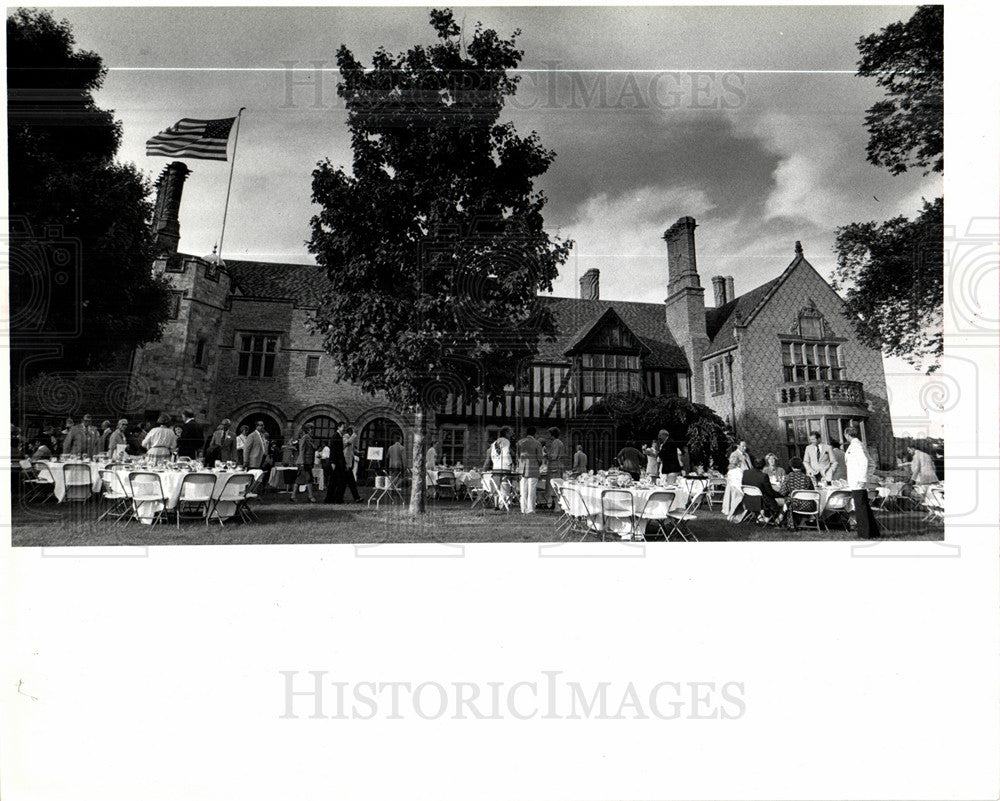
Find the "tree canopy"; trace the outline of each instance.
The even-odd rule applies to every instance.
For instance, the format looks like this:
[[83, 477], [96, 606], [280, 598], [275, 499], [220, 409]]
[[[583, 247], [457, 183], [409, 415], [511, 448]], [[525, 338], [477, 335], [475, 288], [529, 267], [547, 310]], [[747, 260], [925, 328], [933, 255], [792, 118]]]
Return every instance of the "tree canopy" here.
[[345, 101], [353, 151], [352, 171], [322, 161], [313, 173], [313, 201], [322, 208], [313, 218], [310, 250], [327, 272], [330, 284], [313, 322], [343, 376], [370, 393], [381, 392], [398, 405], [415, 410], [418, 435], [414, 447], [412, 511], [423, 509], [423, 415], [448, 395], [498, 397], [537, 350], [538, 339], [553, 332], [553, 320], [537, 294], [550, 288], [573, 243], [551, 238], [543, 227], [544, 194], [534, 190], [533, 180], [546, 172], [554, 157], [534, 132], [520, 137], [511, 123], [499, 120], [506, 99], [515, 92], [518, 78], [509, 74], [523, 58], [516, 45], [517, 30], [508, 40], [478, 23], [470, 37], [463, 36], [450, 10], [434, 10], [429, 16], [438, 41], [393, 55], [379, 48], [367, 69], [344, 45], [338, 50], [339, 96]]
[[873, 165], [886, 167], [894, 176], [913, 168], [926, 168], [924, 172], [943, 172], [943, 5], [919, 6], [909, 21], [895, 23], [859, 40], [858, 76], [875, 77], [878, 85], [886, 90], [886, 98], [869, 108], [865, 121], [870, 135], [867, 149], [868, 159]]
[[608, 418], [615, 427], [619, 436], [627, 441], [637, 443], [655, 440], [659, 431], [666, 429], [669, 439], [689, 448], [692, 466], [701, 464], [707, 468], [713, 465], [725, 473], [727, 452], [735, 442], [731, 428], [710, 408], [678, 396], [664, 396], [652, 397], [632, 392], [609, 394], [596, 403], [586, 412], [584, 416]]
[[[854, 223], [838, 228], [835, 248], [838, 264], [834, 276], [834, 287], [845, 292], [848, 309], [854, 316], [855, 330], [863, 342], [932, 372], [939, 366], [943, 350], [943, 197], [924, 202], [921, 212], [913, 219], [901, 215], [885, 222]], [[943, 6], [920, 6], [908, 21], [895, 23], [859, 41], [859, 77], [875, 77], [888, 96], [869, 109], [866, 122], [870, 135], [867, 149], [869, 161], [898, 175], [913, 167], [926, 168], [924, 174], [943, 171]]]
[[834, 287], [843, 291], [848, 308], [856, 317], [856, 330], [864, 343], [917, 365], [927, 365], [929, 373], [935, 369], [943, 353], [942, 307], [943, 303], [943, 198], [931, 201], [925, 201], [921, 212], [913, 221], [902, 215], [885, 222], [853, 223], [838, 229], [835, 247], [838, 253], [838, 265], [835, 271]]
[[112, 112], [98, 107], [92, 94], [101, 87], [106, 72], [99, 54], [78, 50], [68, 21], [58, 22], [46, 11], [21, 9], [7, 18], [10, 278], [12, 357], [14, 382], [22, 378], [18, 367], [33, 349], [59, 347], [60, 354], [36, 364], [45, 370], [85, 368], [99, 362], [112, 351], [125, 350], [158, 339], [168, 315], [167, 284], [151, 276], [152, 240], [148, 225], [151, 212], [149, 182], [134, 165], [114, 162], [122, 131]]

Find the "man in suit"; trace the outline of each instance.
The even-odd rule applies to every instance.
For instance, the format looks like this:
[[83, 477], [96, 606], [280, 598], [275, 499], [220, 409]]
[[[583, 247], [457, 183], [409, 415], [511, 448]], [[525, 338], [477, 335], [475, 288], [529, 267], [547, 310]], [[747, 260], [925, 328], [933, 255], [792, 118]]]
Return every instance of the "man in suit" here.
[[931, 457], [928, 453], [912, 447], [907, 447], [906, 452], [910, 458], [911, 470], [911, 474], [908, 481], [912, 484], [917, 485], [937, 484], [939, 480]]
[[342, 504], [347, 483], [346, 472], [346, 461], [344, 452], [345, 448], [343, 434], [346, 424], [338, 421], [329, 443], [331, 468], [332, 472], [330, 485], [327, 490], [327, 494], [324, 503]]
[[197, 422], [193, 412], [189, 410], [185, 410], [182, 415], [183, 419], [182, 431], [178, 440], [178, 455], [184, 457], [195, 459], [204, 441], [204, 435], [203, 426]]
[[62, 453], [77, 456], [84, 454], [91, 455], [98, 453], [100, 445], [100, 433], [92, 423], [92, 418], [91, 414], [84, 414], [81, 423], [73, 425], [68, 431], [64, 440]]
[[262, 469], [262, 465], [268, 452], [268, 444], [266, 436], [264, 421], [258, 421], [254, 431], [248, 436], [244, 446], [244, 467], [247, 469]]
[[668, 431], [664, 429], [659, 431], [658, 435], [659, 455], [661, 475], [677, 477], [681, 472], [681, 465], [678, 454], [677, 442], [670, 440]]
[[232, 432], [230, 419], [223, 419], [214, 433], [206, 449], [206, 460], [211, 463], [217, 460], [225, 462], [237, 460], [236, 438]]
[[770, 516], [778, 515], [782, 512], [783, 501], [773, 488], [768, 475], [763, 472], [764, 460], [758, 458], [753, 460], [751, 468], [744, 471], [741, 485], [755, 487], [760, 490], [762, 497], [762, 504], [765, 515]]
[[542, 445], [534, 436], [536, 431], [534, 427], [529, 426], [526, 430], [526, 436], [517, 442], [518, 462], [518, 472], [520, 476], [520, 504], [521, 512], [525, 514], [531, 514], [535, 512], [535, 498], [539, 476], [540, 465], [544, 457]]
[[803, 462], [806, 474], [812, 478], [817, 485], [831, 470], [833, 459], [830, 446], [821, 442], [820, 434], [815, 431], [809, 434], [810, 444], [806, 447]]
[[108, 419], [102, 422], [102, 426], [100, 434], [100, 440], [98, 448], [98, 453], [107, 453], [109, 450], [108, 444], [112, 431], [111, 423]]

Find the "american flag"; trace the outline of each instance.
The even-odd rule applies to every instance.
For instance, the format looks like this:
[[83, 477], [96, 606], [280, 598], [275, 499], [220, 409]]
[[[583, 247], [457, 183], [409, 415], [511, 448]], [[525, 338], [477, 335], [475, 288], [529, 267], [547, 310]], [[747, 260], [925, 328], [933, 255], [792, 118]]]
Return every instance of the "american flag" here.
[[227, 161], [227, 147], [230, 134], [235, 118], [204, 120], [185, 118], [146, 141], [146, 156], [183, 157]]

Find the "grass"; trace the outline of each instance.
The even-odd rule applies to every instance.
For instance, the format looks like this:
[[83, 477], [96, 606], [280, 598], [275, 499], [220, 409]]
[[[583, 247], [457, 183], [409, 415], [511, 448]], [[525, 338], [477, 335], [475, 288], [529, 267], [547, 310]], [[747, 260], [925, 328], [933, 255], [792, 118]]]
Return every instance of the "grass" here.
[[[227, 523], [224, 527], [195, 520], [182, 520], [179, 530], [173, 522], [152, 527], [133, 522], [126, 526], [107, 521], [95, 522], [103, 508], [100, 503], [74, 504], [37, 503], [26, 507], [14, 501], [12, 520], [12, 544], [16, 547], [139, 546], [152, 545], [448, 543], [514, 543], [559, 541], [554, 528], [558, 514], [543, 508], [531, 517], [516, 512], [471, 510], [468, 501], [429, 500], [426, 514], [414, 518], [400, 505], [367, 508], [364, 503], [339, 505], [288, 503], [286, 495], [267, 495], [255, 508], [260, 521], [252, 524]], [[701, 542], [740, 541], [857, 541], [856, 533], [835, 529], [827, 531], [762, 528], [752, 523], [730, 524], [719, 512], [703, 509], [689, 526]], [[941, 541], [945, 538], [941, 522], [923, 523], [921, 513], [889, 513], [882, 528], [884, 539]]]

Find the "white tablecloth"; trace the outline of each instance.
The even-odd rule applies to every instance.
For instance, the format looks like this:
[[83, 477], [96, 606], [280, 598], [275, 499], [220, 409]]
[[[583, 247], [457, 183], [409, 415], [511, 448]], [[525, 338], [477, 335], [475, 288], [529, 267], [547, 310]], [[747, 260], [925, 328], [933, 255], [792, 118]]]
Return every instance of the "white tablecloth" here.
[[436, 485], [441, 470], [450, 470], [454, 473], [456, 481], [456, 485], [464, 485], [468, 487], [477, 487], [481, 486], [481, 474], [470, 471], [451, 469], [453, 468], [441, 468], [433, 470], [428, 469], [426, 472], [426, 485], [429, 487]]
[[71, 462], [44, 461], [39, 463], [46, 466], [54, 481], [53, 492], [58, 502], [62, 502], [65, 498], [66, 490], [64, 468], [70, 464], [84, 464], [90, 469], [92, 491], [96, 492], [100, 491], [101, 483], [100, 470], [104, 468], [104, 463], [82, 462], [75, 463]]
[[[690, 498], [690, 483], [669, 487], [654, 486], [650, 487], [638, 486], [627, 488], [620, 488], [608, 486], [595, 486], [568, 481], [563, 487], [578, 491], [579, 495], [572, 491], [565, 496], [571, 514], [576, 515], [588, 514], [592, 520], [598, 521], [602, 516], [602, 494], [610, 489], [616, 491], [604, 499], [604, 509], [608, 517], [629, 517], [633, 512], [637, 516], [636, 527], [639, 533], [644, 533], [646, 524], [651, 519], [663, 519], [666, 511], [677, 511], [684, 509]], [[669, 510], [663, 509], [662, 504], [655, 504], [647, 510], [647, 501], [654, 492], [674, 492], [674, 499]], [[621, 492], [628, 493], [631, 497], [631, 507]], [[615, 526], [610, 526], [614, 533], [621, 532], [614, 532]]]
[[[267, 485], [274, 489], [283, 490], [287, 488], [289, 482], [294, 484], [294, 480], [299, 468], [295, 466], [279, 466], [271, 468], [270, 478]], [[325, 480], [322, 468], [316, 465], [312, 472], [317, 489], [321, 491], [325, 489]]]

